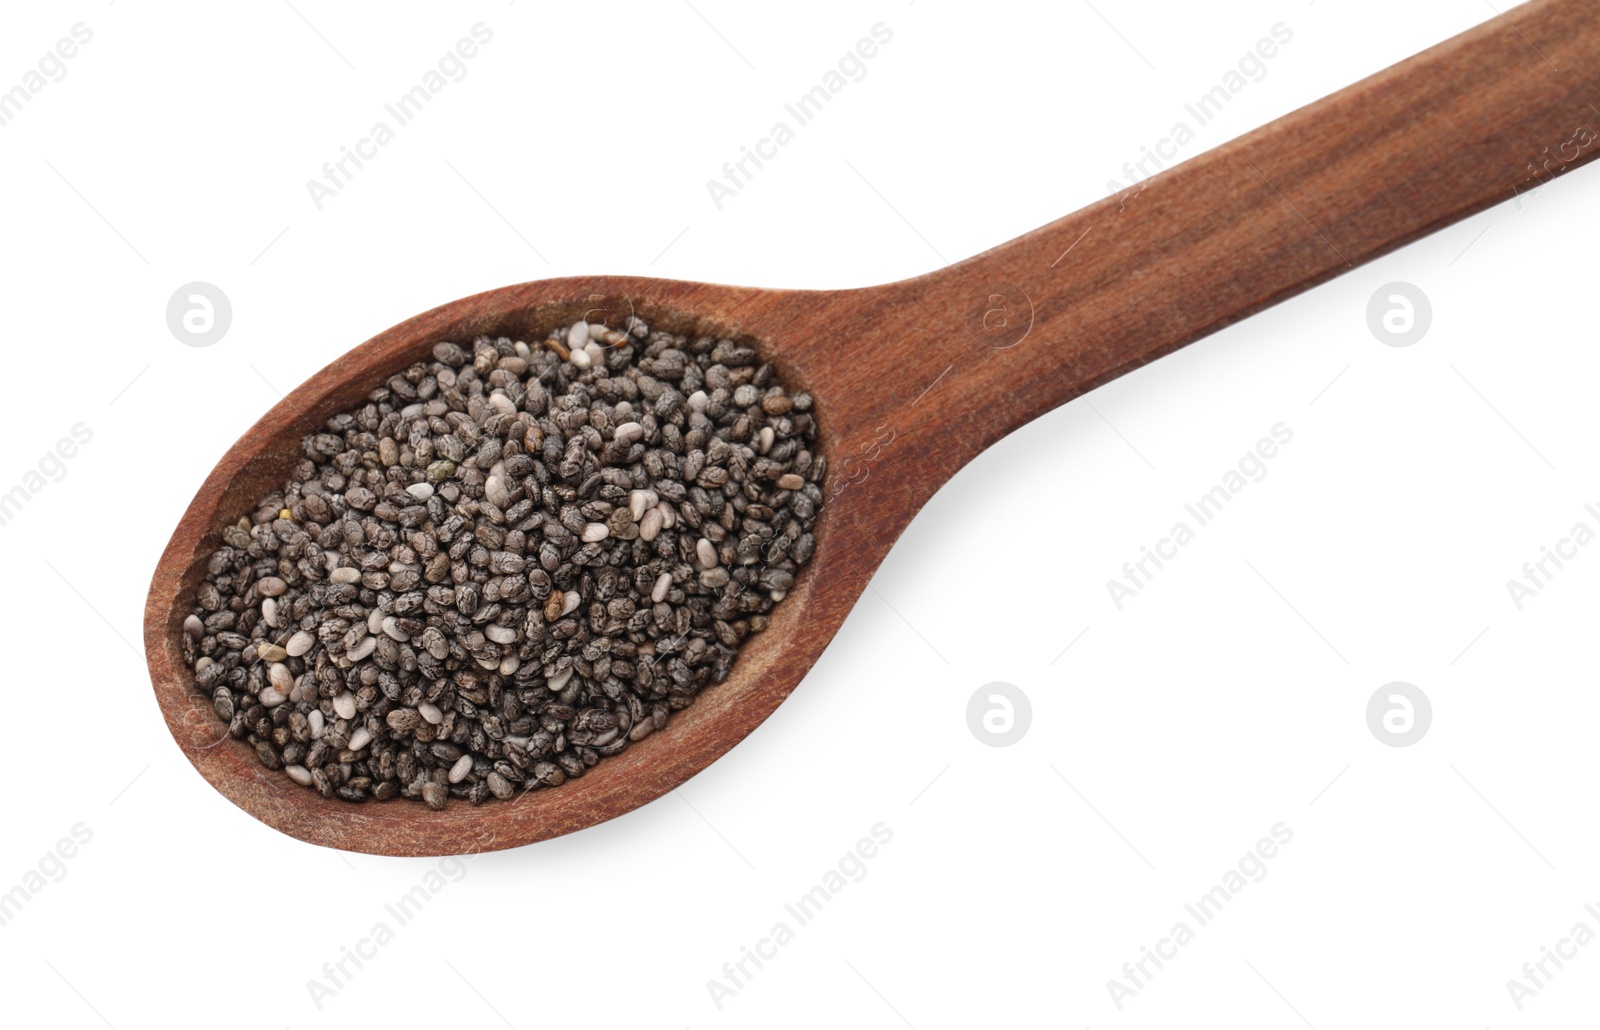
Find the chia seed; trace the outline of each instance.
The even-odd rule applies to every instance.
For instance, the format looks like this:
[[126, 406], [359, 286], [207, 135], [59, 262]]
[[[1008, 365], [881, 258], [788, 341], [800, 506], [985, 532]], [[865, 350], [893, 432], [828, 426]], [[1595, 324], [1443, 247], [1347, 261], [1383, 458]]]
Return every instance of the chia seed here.
[[634, 317], [623, 331], [581, 322], [555, 329], [539, 344], [483, 337], [466, 346], [447, 342], [301, 441], [301, 456], [284, 487], [224, 531], [184, 626], [184, 656], [229, 733], [299, 786], [351, 802], [404, 798], [441, 810], [451, 798], [477, 803], [557, 787], [661, 728], [703, 690], [726, 679], [745, 640], [762, 629], [810, 553], [827, 461], [817, 453], [810, 395], [789, 392], [753, 349], [732, 342], [653, 331]]

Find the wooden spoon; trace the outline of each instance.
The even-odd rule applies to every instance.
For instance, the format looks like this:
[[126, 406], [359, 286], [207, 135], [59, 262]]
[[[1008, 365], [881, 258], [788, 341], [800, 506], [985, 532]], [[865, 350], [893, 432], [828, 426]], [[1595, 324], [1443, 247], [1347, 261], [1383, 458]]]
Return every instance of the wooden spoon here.
[[[848, 292], [783, 291], [620, 277], [562, 279], [511, 286], [447, 304], [386, 331], [337, 360], [267, 413], [222, 459], [188, 507], [155, 572], [146, 610], [145, 646], [157, 698], [174, 738], [201, 774], [236, 805], [277, 829], [313, 843], [381, 855], [435, 855], [507, 848], [582, 829], [641, 806], [686, 781], [746, 736], [791, 693], [834, 635], [889, 548], [938, 487], [991, 444], [1038, 416], [1161, 355], [1455, 221], [1535, 188], [1600, 153], [1600, 6], [1590, 0], [1536, 0], [1292, 114], [994, 250], [918, 279]], [[323, 798], [259, 764], [251, 748], [229, 737], [181, 658], [181, 626], [221, 530], [285, 483], [302, 436], [447, 340], [466, 341], [484, 333], [531, 340], [580, 317], [616, 325], [632, 311], [659, 328], [713, 333], [748, 341], [777, 364], [786, 383], [812, 392], [829, 470], [815, 556], [764, 632], [747, 642], [727, 683], [708, 690], [660, 731], [563, 786], [477, 807], [455, 801], [440, 813], [408, 800], [357, 805]]]

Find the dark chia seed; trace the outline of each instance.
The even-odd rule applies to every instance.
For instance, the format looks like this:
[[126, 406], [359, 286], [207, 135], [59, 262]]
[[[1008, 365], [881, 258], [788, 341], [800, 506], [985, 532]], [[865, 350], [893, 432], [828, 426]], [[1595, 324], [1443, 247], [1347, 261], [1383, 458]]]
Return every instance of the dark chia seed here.
[[669, 336], [631, 318], [625, 331], [577, 323], [533, 347], [506, 339], [437, 344], [433, 361], [414, 365], [371, 392], [364, 407], [330, 418], [321, 432], [306, 437], [288, 484], [224, 532], [185, 624], [184, 654], [220, 719], [270, 768], [325, 796], [355, 802], [405, 797], [442, 809], [452, 797], [476, 803], [561, 784], [659, 729], [703, 689], [726, 678], [745, 639], [761, 631], [814, 547], [811, 527], [822, 500], [825, 459], [816, 454], [810, 395], [788, 392], [753, 350], [726, 340]]

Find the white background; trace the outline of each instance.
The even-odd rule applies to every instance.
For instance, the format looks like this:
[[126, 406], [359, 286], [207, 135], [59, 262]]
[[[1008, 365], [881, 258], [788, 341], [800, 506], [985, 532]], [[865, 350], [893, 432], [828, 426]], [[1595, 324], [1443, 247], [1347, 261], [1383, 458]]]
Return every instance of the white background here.
[[[1600, 177], [1580, 171], [1519, 206], [1502, 205], [1137, 372], [1026, 427], [957, 476], [918, 516], [801, 689], [752, 737], [680, 791], [612, 823], [530, 848], [480, 857], [319, 1009], [306, 988], [437, 863], [320, 851], [257, 824], [204, 784], [164, 730], [138, 648], [147, 580], [177, 518], [216, 459], [269, 405], [348, 347], [452, 297], [529, 279], [600, 271], [795, 288], [862, 286], [935, 270], [1089, 203], [1280, 21], [1294, 37], [1183, 153], [1203, 151], [1494, 15], [1484, 2], [1015, 3], [591, 4], [84, 3], [9, 5], [0, 19], [0, 89], [14, 85], [78, 21], [95, 37], [0, 135], [7, 408], [3, 490], [80, 421], [95, 438], [0, 535], [5, 666], [0, 892], [19, 882], [75, 823], [94, 837], [0, 933], [0, 992], [9, 1026], [916, 1027], [1570, 1027], [1595, 1008], [1600, 946], [1586, 947], [1518, 1011], [1505, 984], [1599, 903], [1593, 623], [1600, 548], [1587, 548], [1519, 612], [1505, 585], [1600, 501], [1590, 389], [1597, 378], [1589, 227], [1600, 217]], [[1105, 587], [1278, 421], [1295, 432], [1270, 467], [1120, 612]], [[468, 69], [319, 212], [304, 187], [479, 21], [495, 33]], [[824, 112], [719, 211], [704, 187], [881, 20], [895, 36]], [[1119, 1011], [1106, 987], [1278, 822], [1295, 835], [1250, 886]], [[707, 987], [879, 821], [895, 835], [854, 882], [719, 1008]], [[215, 347], [184, 347], [166, 328], [167, 298], [195, 279], [215, 283], [233, 300], [233, 328]], [[1414, 347], [1383, 346], [1366, 327], [1368, 298], [1392, 280], [1417, 284], [1433, 302], [1433, 327]], [[989, 681], [1013, 682], [1032, 699], [1032, 728], [1011, 748], [986, 747], [966, 726], [967, 699]], [[1368, 697], [1401, 679], [1432, 699], [1434, 724], [1415, 746], [1387, 747], [1366, 726]]]

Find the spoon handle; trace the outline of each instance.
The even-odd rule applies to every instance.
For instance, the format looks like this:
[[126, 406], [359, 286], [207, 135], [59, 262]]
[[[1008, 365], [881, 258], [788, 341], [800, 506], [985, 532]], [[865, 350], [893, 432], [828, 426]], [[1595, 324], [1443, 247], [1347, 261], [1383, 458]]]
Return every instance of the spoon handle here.
[[[985, 424], [977, 449], [1077, 395], [1292, 295], [1499, 202], [1533, 203], [1542, 186], [1600, 154], [1600, 8], [1594, 0], [1534, 0], [1300, 110], [1000, 247], [902, 286], [925, 323], [964, 326], [948, 353], [966, 372], [935, 385], [928, 399]], [[1008, 395], [999, 424], [968, 410], [960, 391], [971, 397]]]

